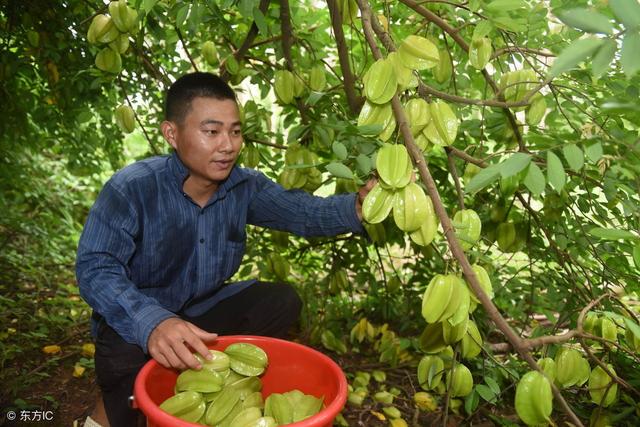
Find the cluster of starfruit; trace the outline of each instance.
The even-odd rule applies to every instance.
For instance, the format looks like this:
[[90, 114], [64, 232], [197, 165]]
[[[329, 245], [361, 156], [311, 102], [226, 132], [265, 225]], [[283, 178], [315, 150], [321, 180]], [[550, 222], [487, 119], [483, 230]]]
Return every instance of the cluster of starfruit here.
[[[348, 386], [348, 401], [351, 406], [362, 407], [366, 399], [370, 397], [373, 401], [376, 408], [372, 409], [372, 413], [380, 420], [388, 419], [391, 426], [400, 427], [405, 427], [408, 425], [402, 417], [402, 413], [394, 404], [394, 400], [401, 395], [401, 391], [395, 387], [387, 388], [386, 383], [386, 372], [379, 370], [375, 370], [370, 373], [365, 371], [357, 371], [353, 379]], [[372, 378], [377, 384], [377, 391], [371, 392], [370, 389], [373, 385]]]
[[458, 120], [455, 114], [446, 102], [438, 100], [428, 104], [423, 98], [411, 98], [404, 106], [407, 117], [416, 145], [424, 152], [428, 152], [435, 146], [447, 146], [452, 144], [456, 138], [458, 127]]
[[473, 209], [464, 209], [457, 212], [456, 213], [453, 218], [453, 223], [455, 230], [456, 236], [463, 250], [468, 250], [476, 244], [480, 238], [482, 225], [478, 215]]
[[[304, 94], [306, 86], [304, 81], [299, 75], [288, 70], [277, 70], [274, 76], [274, 90], [277, 100], [283, 105], [294, 103], [295, 98], [299, 98]], [[307, 85], [311, 90], [318, 92], [324, 90], [326, 83], [326, 73], [323, 65], [316, 65], [311, 68], [308, 76]]]
[[384, 144], [377, 153], [376, 166], [380, 180], [372, 189], [364, 200], [362, 209], [364, 220], [371, 224], [381, 223], [393, 211], [393, 218], [399, 229], [409, 233], [411, 238], [416, 244], [425, 246], [430, 244], [435, 236], [438, 224], [432, 202], [419, 185], [411, 181], [413, 170], [412, 164], [405, 146], [400, 144]]
[[121, 54], [125, 53], [129, 47], [129, 34], [133, 34], [137, 31], [138, 21], [138, 14], [134, 9], [127, 5], [126, 0], [117, 0], [110, 3], [108, 7], [109, 15], [99, 14], [94, 17], [90, 25], [87, 35], [87, 39], [89, 43], [97, 45], [107, 45], [97, 55], [95, 59], [95, 64], [97, 68], [103, 71], [115, 74], [120, 73], [122, 66]]
[[[443, 275], [438, 273], [429, 283], [422, 298], [422, 316], [428, 323], [419, 338], [420, 349], [429, 355], [423, 357], [418, 367], [419, 384], [425, 391], [433, 390], [442, 394], [448, 390], [451, 397], [462, 397], [471, 392], [473, 381], [470, 371], [461, 363], [452, 364], [454, 353], [453, 346], [457, 346], [458, 352], [463, 359], [472, 359], [479, 355], [482, 349], [483, 341], [476, 323], [469, 316], [477, 307], [479, 301], [462, 278], [454, 274]], [[493, 288], [488, 273], [481, 265], [472, 265], [473, 269], [483, 290], [489, 297], [493, 299]], [[446, 372], [446, 381], [442, 383], [442, 377]]]
[[185, 370], [176, 378], [175, 395], [166, 399], [159, 408], [183, 420], [208, 426], [225, 427], [274, 427], [300, 421], [314, 415], [322, 409], [323, 400], [295, 390], [282, 394], [270, 394], [265, 401], [261, 393], [262, 383], [259, 377], [267, 369], [268, 361], [266, 353], [260, 348], [252, 344], [244, 343], [236, 343], [228, 346], [223, 352], [210, 350], [212, 360], [207, 360], [196, 354], [195, 356], [203, 366], [200, 370]]
[[276, 252], [272, 252], [267, 255], [266, 260], [268, 270], [278, 279], [282, 281], [286, 281], [289, 275], [290, 271], [290, 264], [287, 259], [283, 257], [280, 253]]
[[285, 168], [279, 176], [278, 181], [281, 185], [287, 189], [304, 189], [310, 192], [314, 191], [322, 184], [322, 175], [319, 169], [313, 165], [319, 164], [318, 156], [307, 148], [298, 143], [294, 143], [289, 145], [285, 153]]

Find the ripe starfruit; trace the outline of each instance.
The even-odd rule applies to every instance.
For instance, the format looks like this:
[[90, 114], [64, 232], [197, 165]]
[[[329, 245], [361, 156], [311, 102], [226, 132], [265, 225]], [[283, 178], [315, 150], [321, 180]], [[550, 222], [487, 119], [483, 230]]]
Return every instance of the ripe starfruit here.
[[103, 44], [107, 44], [115, 40], [120, 34], [111, 17], [103, 14], [98, 14], [93, 19], [87, 34], [87, 39], [89, 43], [94, 44], [102, 43]]
[[399, 189], [408, 185], [411, 179], [413, 169], [410, 157], [405, 146], [401, 144], [385, 144], [378, 151], [376, 159], [376, 168], [381, 179], [386, 185], [394, 189]]
[[257, 346], [249, 343], [233, 343], [226, 348], [224, 352], [229, 358], [229, 365], [232, 370], [242, 375], [249, 376], [257, 376], [263, 373], [267, 366], [268, 362], [268, 357], [264, 350]]
[[202, 55], [206, 62], [210, 65], [216, 65], [218, 61], [217, 49], [215, 43], [212, 41], [206, 41], [202, 47]]
[[117, 1], [112, 1], [108, 7], [109, 12], [118, 30], [123, 33], [127, 33], [133, 30], [137, 22], [138, 15], [136, 11], [127, 5], [126, 0], [119, 0]]
[[526, 111], [526, 121], [530, 126], [534, 126], [540, 123], [546, 112], [547, 105], [544, 97], [540, 96], [534, 96], [534, 98], [531, 102]]
[[393, 215], [396, 225], [402, 230], [406, 232], [412, 232], [418, 230], [424, 224], [428, 217], [427, 198], [422, 188], [417, 183], [410, 183], [398, 191], [393, 204]]
[[520, 418], [525, 424], [534, 426], [537, 425], [547, 424], [553, 408], [553, 399], [551, 387], [548, 379], [542, 374], [536, 371], [528, 371], [520, 380], [516, 388], [515, 403], [516, 412]]
[[375, 104], [365, 101], [359, 115], [357, 124], [358, 126], [381, 125], [380, 134], [383, 133], [390, 123], [393, 123], [393, 129], [395, 129], [395, 120], [392, 109], [391, 104], [389, 103], [381, 105]]
[[[457, 294], [458, 290], [458, 278], [454, 275], [446, 275], [438, 274], [431, 280], [426, 289], [422, 299], [422, 316], [429, 324], [447, 319], [445, 315], [450, 304], [455, 298], [454, 293]], [[449, 316], [453, 314], [452, 312]]]
[[465, 250], [469, 249], [479, 240], [481, 231], [481, 221], [477, 213], [474, 210], [468, 209], [457, 211], [453, 219], [456, 231], [456, 235], [460, 242], [461, 247]]
[[458, 127], [458, 120], [455, 114], [451, 109], [448, 104], [443, 101], [439, 100], [429, 104], [430, 110], [431, 120], [428, 125], [424, 128], [423, 132], [425, 135], [434, 145], [447, 146], [451, 145], [456, 139]]
[[206, 409], [206, 405], [200, 393], [193, 391], [187, 391], [178, 393], [171, 397], [170, 397], [160, 404], [160, 409], [176, 417], [188, 422], [197, 422], [203, 415]]
[[121, 130], [126, 133], [131, 133], [135, 128], [135, 117], [134, 112], [131, 107], [125, 104], [121, 104], [121, 105], [117, 107], [114, 114], [116, 123]]
[[397, 80], [394, 67], [391, 61], [384, 59], [379, 59], [373, 64], [365, 74], [363, 78], [365, 97], [371, 102], [377, 104], [384, 104], [390, 101], [395, 94], [397, 89]]
[[423, 357], [419, 363], [417, 370], [417, 375], [420, 387], [426, 391], [433, 390], [440, 384], [444, 371], [444, 363], [442, 359], [435, 355], [428, 355]]
[[387, 60], [393, 64], [396, 76], [398, 87], [399, 85], [400, 90], [404, 90], [418, 86], [418, 79], [414, 72], [411, 68], [407, 68], [397, 52], [392, 52], [388, 54]]
[[309, 85], [311, 90], [319, 92], [323, 91], [326, 85], [326, 77], [325, 70], [323, 65], [318, 65], [311, 68], [309, 75]]
[[426, 38], [414, 35], [411, 35], [403, 40], [397, 51], [400, 59], [405, 66], [405, 67], [416, 70], [422, 70], [435, 67], [440, 61], [440, 55], [438, 49], [435, 44], [434, 44]]
[[365, 198], [362, 207], [363, 218], [370, 224], [374, 224], [382, 222], [389, 214], [394, 204], [395, 194], [393, 191], [386, 189], [379, 183], [377, 183]]
[[440, 60], [437, 65], [433, 70], [433, 74], [435, 79], [438, 83], [442, 84], [449, 80], [452, 74], [452, 60], [448, 50], [441, 50], [440, 53]]
[[460, 352], [461, 350], [461, 356], [465, 359], [471, 359], [477, 356], [481, 352], [482, 348], [483, 341], [478, 328], [476, 324], [473, 320], [469, 320], [467, 324], [467, 329], [466, 334], [462, 337]]

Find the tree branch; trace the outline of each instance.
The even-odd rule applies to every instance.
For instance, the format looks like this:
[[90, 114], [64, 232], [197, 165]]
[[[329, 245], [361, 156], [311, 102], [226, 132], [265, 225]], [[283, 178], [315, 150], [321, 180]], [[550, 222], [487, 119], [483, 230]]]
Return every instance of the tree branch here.
[[[463, 270], [464, 275], [475, 294], [481, 302], [490, 318], [503, 333], [519, 354], [529, 365], [534, 370], [541, 371], [540, 368], [524, 346], [520, 337], [516, 335], [481, 286], [455, 234], [453, 226], [440, 197], [434, 180], [430, 173], [423, 155], [421, 151], [416, 145], [400, 101], [397, 95], [394, 95], [391, 102], [395, 117], [405, 143], [414, 163], [418, 169], [422, 180], [425, 185], [434, 205], [436, 213], [441, 223], [451, 251]], [[371, 25], [371, 11], [366, 0], [358, 0], [365, 37], [376, 59], [380, 59], [382, 56], [375, 42], [373, 31]], [[583, 426], [580, 420], [571, 409], [555, 385], [552, 385], [553, 393], [565, 412], [576, 426]], [[401, 0], [406, 2], [411, 0]]]
[[125, 95], [125, 99], [127, 103], [130, 107], [134, 113], [134, 116], [136, 121], [140, 127], [152, 150], [153, 154], [158, 155], [159, 153], [157, 148], [147, 132], [144, 126], [134, 108], [128, 96], [122, 80], [121, 74], [118, 74], [118, 82], [120, 87]]
[[464, 192], [461, 187], [459, 180], [459, 178], [456, 167], [454, 158], [452, 152], [448, 148], [450, 147], [444, 147], [447, 154], [448, 166], [449, 171], [453, 179], [458, 197], [458, 201], [459, 209], [462, 210], [464, 209]]
[[492, 60], [504, 54], [514, 52], [522, 53], [523, 52], [529, 53], [533, 55], [549, 57], [555, 57], [556, 55], [551, 52], [528, 48], [524, 47], [513, 46], [509, 46], [496, 50], [491, 57]]
[[186, 43], [180, 30], [177, 26], [174, 26], [176, 32], [185, 52], [195, 71], [197, 72], [199, 71], [197, 66], [188, 49]]
[[343, 84], [347, 100], [351, 113], [355, 115], [358, 114], [365, 99], [357, 95], [355, 87], [355, 78], [352, 72], [348, 49], [346, 43], [342, 26], [342, 19], [337, 6], [336, 0], [327, 0], [330, 16], [338, 53], [339, 60], [343, 78]]

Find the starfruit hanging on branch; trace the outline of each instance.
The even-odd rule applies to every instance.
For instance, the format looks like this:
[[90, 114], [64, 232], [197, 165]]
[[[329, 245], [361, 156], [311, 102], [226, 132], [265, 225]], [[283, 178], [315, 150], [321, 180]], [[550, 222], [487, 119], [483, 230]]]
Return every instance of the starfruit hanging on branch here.
[[395, 129], [396, 123], [391, 104], [387, 103], [382, 105], [374, 104], [366, 100], [360, 112], [357, 123], [358, 127], [377, 125], [381, 126], [378, 135], [382, 141], [387, 141]]
[[397, 91], [397, 80], [393, 63], [387, 59], [379, 59], [368, 69], [363, 78], [365, 97], [371, 102], [377, 104], [384, 104], [390, 101]]
[[295, 79], [293, 73], [287, 70], [279, 70], [275, 72], [274, 79], [274, 89], [277, 99], [283, 104], [289, 104], [293, 102], [294, 97], [295, 83]]
[[438, 220], [434, 210], [433, 203], [430, 197], [426, 195], [426, 205], [425, 203], [426, 215], [425, 220], [418, 230], [410, 233], [410, 237], [413, 242], [420, 246], [428, 246], [433, 240], [437, 232], [438, 224]]
[[[534, 70], [528, 69], [523, 69], [504, 73], [501, 77], [499, 83], [499, 88], [506, 102], [519, 102], [523, 100], [527, 93], [534, 89], [538, 83], [538, 79]], [[525, 110], [526, 106], [522, 107], [512, 107], [512, 110], [517, 111]]]
[[440, 61], [440, 55], [437, 46], [426, 38], [414, 35], [410, 35], [401, 43], [397, 51], [400, 59], [406, 68], [417, 70], [423, 70], [435, 67]]
[[405, 146], [401, 144], [384, 144], [377, 153], [376, 162], [376, 167], [379, 176], [385, 185], [393, 189], [400, 189], [408, 185], [411, 179], [413, 168], [411, 160]]
[[410, 127], [413, 136], [418, 135], [428, 125], [431, 120], [431, 115], [429, 105], [423, 98], [412, 98], [405, 104], [404, 108]]
[[391, 190], [385, 188], [378, 182], [366, 196], [362, 206], [363, 217], [365, 221], [371, 224], [376, 224], [385, 220], [391, 211], [396, 194]]
[[427, 196], [419, 185], [415, 183], [410, 183], [398, 191], [397, 195], [393, 201], [393, 215], [395, 222], [399, 229], [406, 232], [412, 232], [417, 230], [424, 224], [427, 219], [428, 212], [427, 203]]
[[432, 144], [440, 146], [447, 146], [452, 145], [456, 138], [459, 122], [457, 117], [447, 103], [441, 100], [437, 100], [428, 105], [431, 119], [427, 126], [424, 128], [423, 133]]

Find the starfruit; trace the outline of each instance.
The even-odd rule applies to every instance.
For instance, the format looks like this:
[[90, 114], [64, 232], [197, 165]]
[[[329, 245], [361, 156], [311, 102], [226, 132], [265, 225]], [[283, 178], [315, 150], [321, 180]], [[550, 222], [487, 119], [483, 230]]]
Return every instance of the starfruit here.
[[[588, 383], [589, 392], [593, 403], [603, 407], [608, 407], [614, 402], [617, 394], [617, 383], [613, 382], [613, 379], [600, 366], [596, 366], [592, 371], [589, 378]], [[612, 365], [608, 363], [607, 367], [609, 371], [616, 375]]]
[[435, 79], [438, 83], [442, 84], [451, 78], [452, 72], [452, 60], [448, 50], [445, 49], [439, 52], [440, 60], [436, 66], [433, 70], [433, 74]]
[[376, 159], [376, 168], [381, 179], [386, 185], [394, 189], [399, 189], [408, 185], [411, 179], [413, 168], [409, 155], [405, 146], [401, 144], [389, 144], [385, 143], [378, 151]]
[[309, 74], [309, 86], [313, 91], [320, 92], [324, 90], [326, 85], [326, 77], [325, 70], [323, 65], [317, 65], [312, 67]]
[[[443, 315], [443, 319], [447, 319], [448, 323], [455, 326], [462, 322], [468, 320], [468, 315], [471, 301], [470, 297], [470, 293], [463, 279], [454, 275], [456, 279], [456, 284], [454, 292], [452, 294], [452, 299], [449, 304]], [[450, 315], [447, 313], [451, 312]]]
[[[501, 77], [499, 83], [499, 88], [504, 97], [505, 101], [510, 102], [517, 102], [522, 101], [528, 92], [534, 89], [538, 81], [534, 70], [528, 69], [523, 69], [505, 73]], [[512, 109], [515, 111], [520, 111], [525, 109], [527, 107], [517, 107]]]
[[444, 339], [442, 335], [442, 326], [438, 323], [429, 323], [424, 329], [419, 338], [419, 343], [420, 349], [427, 353], [438, 353], [446, 348], [448, 346], [444, 343]]
[[276, 427], [279, 425], [278, 424], [274, 418], [270, 417], [262, 417], [243, 427]]
[[566, 388], [575, 385], [580, 385], [588, 380], [590, 371], [588, 363], [582, 356], [580, 352], [574, 349], [568, 348], [564, 348], [559, 350], [555, 357], [556, 371], [556, 375], [555, 382], [563, 388]]
[[302, 96], [304, 92], [305, 88], [305, 86], [304, 82], [298, 74], [292, 72], [293, 76], [293, 93], [295, 98], [298, 98]]
[[307, 395], [296, 389], [284, 393], [289, 400], [293, 409], [292, 419], [294, 423], [301, 421], [318, 413], [322, 408], [323, 402], [323, 398], [317, 398], [312, 395]]
[[210, 65], [216, 65], [218, 61], [217, 49], [215, 43], [212, 41], [206, 41], [202, 46], [202, 55], [206, 62]]
[[546, 377], [537, 371], [528, 371], [520, 380], [516, 388], [515, 401], [515, 406], [517, 414], [524, 423], [528, 425], [547, 425], [552, 411], [553, 397], [550, 383]]
[[[494, 294], [492, 285], [488, 274], [486, 270], [481, 266], [475, 263], [472, 267], [480, 286], [490, 299], [493, 299]], [[473, 292], [470, 292], [470, 296], [472, 300], [476, 303], [480, 302]], [[470, 285], [469, 288], [471, 290]]]
[[437, 403], [433, 397], [429, 393], [423, 392], [415, 392], [413, 399], [415, 404], [420, 410], [429, 411], [435, 411], [437, 408]]
[[454, 325], [448, 320], [441, 322], [443, 330], [443, 339], [446, 344], [455, 344], [463, 339], [467, 332], [467, 328], [469, 321], [468, 314], [464, 319], [458, 323]]
[[353, 25], [358, 19], [358, 12], [359, 8], [356, 0], [338, 0], [336, 1], [343, 25]]
[[493, 51], [491, 40], [486, 37], [482, 37], [473, 40], [469, 47], [469, 61], [471, 65], [475, 68], [479, 70], [483, 69], [487, 64], [491, 58]]
[[537, 362], [540, 368], [543, 372], [550, 382], [555, 382], [556, 374], [556, 365], [554, 359], [547, 357], [542, 359]]
[[230, 426], [237, 427], [247, 427], [253, 425], [253, 423], [262, 417], [262, 412], [259, 408], [255, 407], [249, 407], [243, 409], [236, 414], [230, 422]]
[[421, 388], [428, 391], [433, 390], [440, 384], [444, 371], [444, 362], [439, 356], [433, 355], [427, 355], [420, 360], [417, 371], [418, 382]]
[[386, 404], [392, 404], [395, 396], [387, 391], [379, 391], [374, 394], [373, 398], [376, 402]]
[[438, 224], [438, 220], [430, 197], [426, 195], [426, 204], [425, 202], [426, 215], [425, 220], [418, 230], [410, 233], [410, 237], [413, 242], [420, 246], [428, 246], [433, 240], [437, 232]]
[[390, 101], [395, 94], [397, 89], [397, 80], [394, 66], [391, 61], [384, 59], [379, 59], [373, 64], [365, 74], [363, 78], [365, 97], [371, 102], [377, 104], [384, 104]]
[[373, 242], [377, 244], [382, 244], [386, 242], [386, 231], [384, 225], [379, 223], [374, 223], [376, 224], [366, 222], [368, 223], [363, 224], [363, 225], [368, 235]]
[[545, 98], [541, 96], [535, 96], [527, 108], [526, 113], [526, 121], [530, 126], [534, 126], [539, 124], [544, 116], [547, 106]]
[[420, 229], [427, 219], [428, 215], [427, 201], [427, 197], [422, 188], [417, 183], [410, 183], [398, 191], [393, 203], [393, 217], [396, 224], [400, 229], [406, 232], [412, 232]]
[[120, 72], [122, 67], [122, 62], [120, 54], [112, 49], [107, 47], [100, 51], [97, 55], [95, 59], [95, 64], [97, 68], [103, 71], [111, 73], [116, 74]]
[[508, 222], [504, 222], [498, 225], [497, 230], [497, 240], [499, 248], [504, 252], [509, 252], [513, 246], [516, 241], [516, 231], [515, 224], [510, 221]]
[[294, 96], [294, 89], [295, 81], [293, 73], [287, 70], [279, 70], [275, 72], [274, 91], [279, 101], [283, 104], [289, 104], [293, 102]]
[[286, 189], [294, 189], [303, 188], [307, 183], [308, 176], [300, 169], [296, 168], [285, 168], [281, 173], [278, 178], [278, 182]]
[[464, 364], [456, 364], [447, 374], [447, 379], [446, 384], [449, 390], [449, 395], [452, 397], [463, 397], [468, 395], [473, 390], [473, 379], [470, 371]]
[[285, 425], [293, 422], [293, 413], [294, 409], [289, 400], [284, 394], [276, 393], [271, 393], [265, 401], [264, 415], [267, 416], [273, 417], [279, 425]]
[[242, 375], [249, 376], [257, 376], [263, 373], [267, 366], [268, 362], [268, 357], [264, 350], [257, 346], [249, 343], [233, 343], [227, 347], [223, 352], [229, 356], [229, 365], [232, 370]]
[[389, 214], [394, 204], [395, 193], [382, 187], [378, 182], [367, 195], [363, 201], [362, 210], [364, 220], [371, 224], [381, 223]]
[[440, 61], [440, 57], [438, 49], [435, 44], [434, 44], [426, 38], [414, 35], [410, 35], [401, 43], [397, 51], [400, 59], [405, 66], [405, 67], [416, 70], [422, 70], [435, 67]]
[[601, 337], [610, 341], [617, 342], [617, 327], [615, 323], [611, 319], [607, 317], [601, 317], [596, 323], [595, 331], [596, 335]]
[[290, 269], [290, 264], [281, 254], [276, 252], [273, 252], [267, 255], [267, 264], [270, 272], [277, 278], [281, 280], [285, 281], [289, 275]]
[[465, 359], [472, 359], [481, 353], [483, 341], [478, 328], [476, 324], [473, 320], [469, 320], [467, 324], [467, 329], [465, 334], [462, 338], [460, 352], [461, 350], [461, 356]]
[[453, 221], [455, 223], [456, 235], [460, 242], [461, 247], [465, 250], [469, 249], [479, 240], [481, 231], [481, 221], [477, 213], [474, 210], [468, 209], [458, 211], [454, 216]]
[[383, 412], [392, 419], [400, 419], [401, 417], [401, 412], [396, 407], [392, 406], [386, 406], [388, 407], [383, 407]]
[[217, 372], [212, 370], [204, 369], [197, 370], [187, 369], [181, 373], [177, 378], [175, 386], [175, 390], [178, 392], [185, 391], [192, 391], [204, 393], [209, 393], [221, 391], [224, 381], [224, 377]]
[[451, 109], [448, 104], [441, 100], [437, 100], [428, 105], [431, 117], [431, 120], [428, 125], [424, 128], [423, 132], [430, 142], [435, 145], [444, 146], [450, 146], [455, 140], [457, 135], [458, 125], [458, 120], [455, 114]]
[[225, 388], [208, 407], [205, 414], [205, 421], [207, 425], [213, 426], [218, 424], [228, 416], [240, 400], [240, 395], [239, 391], [231, 388]]
[[[241, 377], [240, 378], [230, 382], [224, 386], [224, 390], [230, 389], [231, 390], [235, 390], [239, 393], [240, 399], [245, 399], [253, 393], [258, 392], [262, 390], [262, 381], [257, 376]], [[231, 370], [231, 374], [235, 374], [235, 372]]]
[[429, 104], [423, 98], [413, 98], [408, 101], [404, 107], [409, 124], [413, 135], [416, 136], [427, 126], [431, 119]]
[[116, 108], [114, 115], [116, 123], [121, 130], [126, 133], [131, 133], [135, 128], [135, 117], [134, 112], [131, 107], [125, 104], [122, 104]]
[[[398, 417], [397, 418], [393, 418], [389, 420], [389, 423], [391, 427], [408, 427], [408, 425], [406, 421], [402, 418]], [[386, 414], [390, 416], [392, 415]], [[384, 412], [387, 413], [387, 411]]]
[[329, 289], [333, 294], [337, 294], [342, 290], [346, 290], [348, 287], [348, 279], [347, 274], [345, 269], [339, 268], [329, 275]]
[[[390, 125], [393, 133], [395, 129], [396, 124], [391, 105], [390, 103], [379, 105], [365, 101], [359, 115], [357, 124], [360, 128], [362, 126], [379, 125], [381, 130], [377, 133], [379, 135], [385, 132]], [[384, 140], [389, 138], [385, 138]]]
[[636, 352], [640, 352], [640, 337], [634, 334], [633, 330], [627, 325], [627, 327], [625, 331], [625, 338], [628, 346], [631, 350]]
[[114, 24], [112, 18], [103, 14], [98, 14], [93, 19], [87, 34], [87, 39], [89, 43], [94, 44], [102, 43], [107, 44], [115, 40], [120, 34], [120, 33]]
[[108, 9], [116, 27], [121, 33], [127, 33], [133, 30], [137, 22], [138, 15], [136, 11], [127, 5], [126, 0], [119, 0], [117, 1], [113, 1], [109, 4]]
[[397, 52], [392, 52], [388, 54], [387, 60], [391, 62], [394, 68], [397, 82], [400, 90], [404, 90], [418, 86], [418, 79], [414, 72], [411, 68], [407, 68], [404, 64], [402, 60], [399, 56]]
[[160, 404], [159, 408], [172, 415], [188, 422], [197, 422], [205, 412], [206, 408], [206, 405], [200, 393], [193, 391], [185, 391], [170, 397]]
[[244, 146], [242, 156], [242, 160], [245, 167], [251, 168], [255, 168], [259, 164], [260, 158], [260, 153], [258, 147], [252, 144], [248, 144]]
[[124, 54], [127, 50], [128, 49], [130, 44], [128, 36], [125, 34], [120, 34], [118, 38], [109, 44], [109, 47], [115, 51], [121, 54]]
[[458, 292], [458, 278], [453, 275], [446, 275], [438, 274], [431, 280], [426, 289], [422, 299], [422, 316], [428, 323], [432, 323], [446, 319], [445, 315], [448, 307], [453, 298], [454, 293]]
[[206, 359], [202, 357], [199, 353], [195, 353], [194, 356], [202, 366], [202, 369], [205, 369], [215, 371], [219, 373], [223, 373], [223, 380], [226, 376], [227, 372], [230, 367], [230, 360], [228, 355], [223, 352], [215, 350], [209, 350], [210, 356], [211, 354], [211, 359]]

